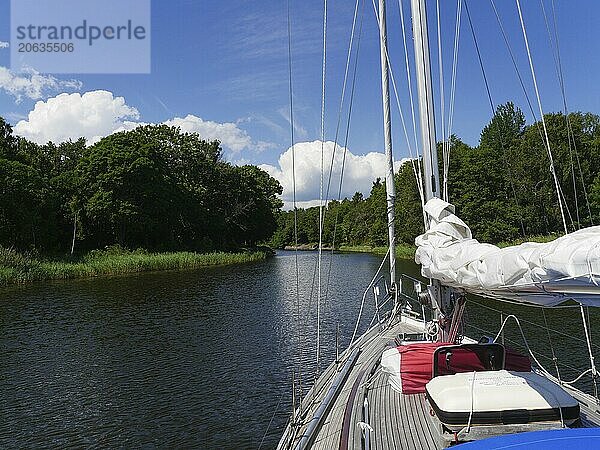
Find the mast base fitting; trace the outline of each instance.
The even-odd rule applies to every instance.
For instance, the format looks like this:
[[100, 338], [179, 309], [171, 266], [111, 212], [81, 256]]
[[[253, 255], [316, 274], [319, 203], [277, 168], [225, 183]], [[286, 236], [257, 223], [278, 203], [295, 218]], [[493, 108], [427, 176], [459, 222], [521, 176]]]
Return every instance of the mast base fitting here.
[[430, 293], [427, 291], [425, 291], [418, 294], [418, 299], [421, 304], [426, 306], [430, 306], [432, 303], [432, 301]]
[[439, 317], [438, 322], [440, 327], [444, 329], [450, 325], [452, 321], [451, 318], [447, 317]]

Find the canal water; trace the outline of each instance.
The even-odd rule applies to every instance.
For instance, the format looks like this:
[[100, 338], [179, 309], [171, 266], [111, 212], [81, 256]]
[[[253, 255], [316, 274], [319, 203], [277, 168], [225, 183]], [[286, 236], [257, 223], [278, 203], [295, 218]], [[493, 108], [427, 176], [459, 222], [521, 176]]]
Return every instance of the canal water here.
[[[292, 371], [303, 370], [305, 390], [316, 370], [317, 287], [314, 283], [316, 254], [311, 252], [279, 252], [275, 257], [255, 263], [190, 271], [151, 273], [133, 276], [33, 284], [0, 290], [0, 448], [178, 448], [239, 449], [274, 448], [290, 414]], [[320, 368], [335, 359], [337, 334], [340, 352], [349, 343], [364, 291], [381, 263], [382, 257], [365, 254], [326, 254], [322, 264]], [[551, 327], [565, 334], [548, 337], [545, 331], [532, 325], [525, 331], [534, 350], [550, 355], [550, 342], [562, 363], [579, 368], [587, 368], [581, 321], [575, 310], [548, 312], [546, 320]], [[484, 334], [479, 328], [498, 330], [500, 317], [486, 307], [503, 307], [497, 303], [475, 299], [480, 304], [469, 304], [469, 333]], [[538, 309], [509, 306], [509, 310], [536, 324], [545, 323]], [[398, 271], [418, 276], [418, 268], [410, 261], [399, 261]], [[373, 316], [374, 309], [369, 295], [360, 329], [364, 329]], [[514, 346], [523, 345], [516, 326], [510, 325], [506, 338], [515, 340]], [[600, 320], [594, 312], [591, 317], [593, 334]], [[575, 375], [565, 368], [565, 379]]]

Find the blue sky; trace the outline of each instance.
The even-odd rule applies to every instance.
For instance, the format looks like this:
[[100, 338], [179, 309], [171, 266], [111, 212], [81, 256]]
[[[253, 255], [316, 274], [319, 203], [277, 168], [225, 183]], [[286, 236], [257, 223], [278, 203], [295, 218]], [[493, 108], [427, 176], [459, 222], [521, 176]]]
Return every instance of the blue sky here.
[[[152, 73], [148, 75], [41, 75], [42, 88], [26, 91], [22, 83], [32, 82], [32, 75], [0, 72], [0, 113], [14, 125], [26, 120], [38, 101], [48, 102], [63, 92], [80, 94], [102, 90], [113, 95], [101, 104], [112, 105], [116, 97], [123, 97], [125, 112], [120, 121], [155, 123], [183, 119], [190, 115], [201, 120], [199, 129], [235, 135], [230, 147], [224, 145], [227, 158], [233, 161], [271, 165], [273, 173], [284, 179], [286, 169], [277, 162], [289, 146], [286, 1], [233, 0], [222, 2], [203, 0], [154, 1], [152, 5]], [[598, 27], [600, 3], [592, 0], [555, 0], [562, 60], [570, 109], [600, 113], [600, 90], [596, 84], [600, 71]], [[294, 93], [297, 142], [310, 142], [320, 138], [322, 0], [291, 1], [293, 32]], [[382, 151], [383, 143], [381, 112], [378, 35], [372, 4], [366, 0], [354, 112], [348, 148], [356, 156]], [[463, 10], [454, 124], [454, 132], [467, 143], [476, 146], [481, 128], [489, 121], [491, 115], [466, 16]], [[470, 0], [469, 5], [495, 103], [512, 100], [530, 116], [489, 2]], [[326, 124], [326, 140], [334, 140], [347, 47], [354, 9], [354, 1], [329, 0]], [[523, 0], [523, 9], [544, 108], [548, 112], [561, 110], [562, 101], [539, 0]], [[388, 1], [388, 22], [391, 59], [405, 113], [409, 111], [397, 0]], [[496, 0], [529, 92], [533, 97], [533, 89], [515, 2]], [[446, 96], [449, 91], [452, 48], [456, 1], [442, 0], [442, 23]], [[437, 96], [437, 40], [435, 34], [435, 1], [428, 0], [434, 81]], [[398, 161], [408, 155], [396, 108], [393, 107], [395, 156]], [[74, 105], [65, 106], [70, 109], [62, 124], [50, 122], [47, 128], [64, 129], [61, 139], [79, 130], [73, 124]], [[9, 1], [0, 2], [0, 41], [9, 42]], [[368, 189], [368, 182], [379, 163], [364, 163], [364, 180], [357, 174], [358, 190]], [[0, 67], [9, 67], [9, 49], [0, 47]], [[83, 130], [90, 136], [99, 137], [112, 130], [102, 127], [98, 130]], [[314, 199], [314, 192], [307, 188], [303, 200]], [[51, 136], [53, 131], [44, 130], [40, 139]], [[547, 12], [551, 12], [551, 0], [544, 0]], [[187, 121], [192, 131], [199, 123]], [[307, 159], [318, 155], [307, 150]], [[314, 182], [314, 176], [308, 176], [306, 182]]]

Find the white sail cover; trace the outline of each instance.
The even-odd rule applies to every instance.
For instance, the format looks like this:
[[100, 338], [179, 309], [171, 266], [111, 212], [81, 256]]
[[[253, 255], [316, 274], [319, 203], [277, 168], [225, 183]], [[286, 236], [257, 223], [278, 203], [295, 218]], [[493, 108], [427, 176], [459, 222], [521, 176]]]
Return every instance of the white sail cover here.
[[431, 224], [430, 229], [415, 239], [417, 247], [415, 259], [422, 267], [423, 276], [441, 281], [445, 285], [468, 292], [496, 298], [516, 300], [553, 307], [570, 299], [585, 305], [600, 306], [600, 226], [591, 227], [574, 232], [547, 243], [527, 243], [502, 249], [490, 244], [483, 244], [474, 239], [468, 226], [454, 214], [454, 206], [438, 198], [432, 198], [424, 207]]

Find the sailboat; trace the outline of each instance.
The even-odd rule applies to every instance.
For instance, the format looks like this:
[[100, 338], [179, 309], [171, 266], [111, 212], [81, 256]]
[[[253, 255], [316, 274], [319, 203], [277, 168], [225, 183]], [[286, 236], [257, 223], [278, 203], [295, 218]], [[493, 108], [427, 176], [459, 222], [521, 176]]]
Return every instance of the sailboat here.
[[[378, 317], [373, 326], [360, 336], [354, 335], [348, 348], [320, 374], [306, 395], [294, 404], [293, 412], [277, 449], [437, 449], [457, 445], [469, 446], [480, 443], [480, 448], [505, 448], [502, 439], [511, 439], [510, 445], [523, 445], [527, 442], [558, 442], [562, 448], [569, 442], [599, 442], [600, 434], [588, 429], [600, 426], [600, 406], [597, 389], [592, 396], [577, 389], [574, 382], [589, 374], [595, 384], [597, 378], [586, 308], [600, 306], [600, 227], [592, 227], [569, 234], [547, 244], [528, 243], [503, 249], [473, 239], [469, 227], [457, 216], [453, 206], [441, 199], [437, 155], [433, 96], [425, 0], [411, 0], [411, 4], [423, 166], [425, 233], [417, 238], [416, 262], [421, 265], [422, 275], [431, 281], [426, 284], [407, 275], [396, 276], [395, 254], [393, 157], [391, 141], [385, 0], [378, 0], [385, 141], [388, 169], [386, 179], [389, 238], [389, 279], [382, 299], [374, 285], [382, 278], [378, 273], [366, 290], [375, 292]], [[495, 338], [463, 336], [459, 331], [465, 319], [466, 296], [471, 294], [545, 308], [569, 306], [580, 310], [591, 367], [573, 382], [562, 380], [546, 370], [532, 351], [520, 353], [503, 345], [501, 335], [507, 323], [514, 320], [520, 329], [519, 318], [509, 315], [505, 316]], [[393, 306], [384, 314], [384, 304]]]

